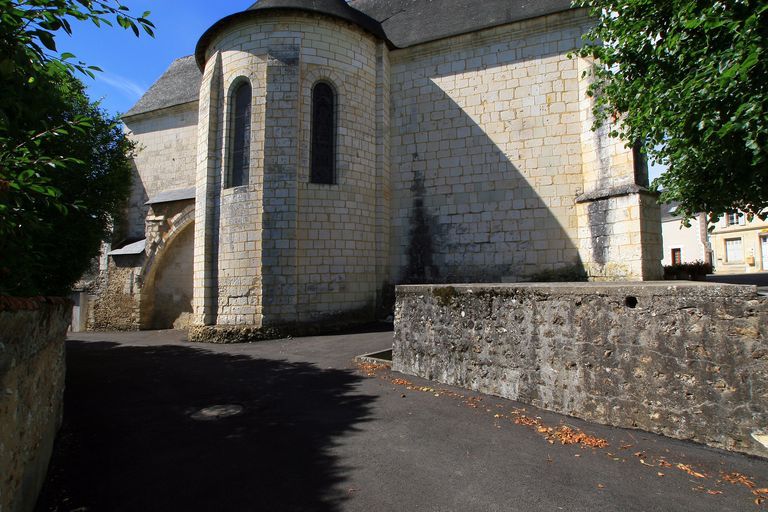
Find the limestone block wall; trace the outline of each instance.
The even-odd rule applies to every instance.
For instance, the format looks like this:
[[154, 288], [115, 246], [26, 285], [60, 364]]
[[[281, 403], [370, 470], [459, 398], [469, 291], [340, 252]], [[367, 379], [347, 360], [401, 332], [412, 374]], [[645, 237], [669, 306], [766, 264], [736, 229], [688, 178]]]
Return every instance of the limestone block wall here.
[[[344, 22], [297, 13], [266, 13], [257, 20], [234, 26], [211, 43], [201, 92], [197, 182], [198, 210], [195, 257], [195, 322], [201, 325], [247, 325], [251, 327], [306, 321], [369, 306], [372, 314], [376, 288], [376, 223], [376, 192], [381, 180], [377, 176], [377, 153], [386, 149], [377, 142], [377, 106], [383, 102], [376, 94], [377, 81], [385, 80], [377, 68], [377, 47], [372, 36]], [[312, 86], [321, 79], [332, 84], [337, 94], [336, 185], [309, 184], [310, 111]], [[230, 90], [241, 79], [249, 79], [253, 88], [251, 156], [249, 183], [242, 187], [226, 188], [228, 165]]]
[[0, 296], [0, 465], [2, 477], [0, 488], [0, 510], [10, 512], [32, 511], [45, 478], [55, 438], [62, 420], [65, 367], [64, 341], [71, 314], [72, 305], [67, 299], [15, 299]]
[[[373, 38], [357, 30], [341, 29], [342, 23], [330, 22], [318, 26], [319, 32], [305, 32], [302, 45], [299, 148], [300, 162], [298, 176], [298, 247], [297, 262], [298, 284], [297, 294], [299, 322], [369, 307], [368, 315], [372, 315], [377, 286], [376, 266], [377, 212], [377, 155], [386, 149], [377, 145], [377, 104], [383, 91], [377, 91], [377, 81], [388, 80], [382, 75], [377, 76], [377, 46]], [[331, 84], [336, 92], [337, 106], [336, 184], [331, 185], [312, 184], [310, 179], [311, 95], [313, 85], [322, 80]]]
[[[215, 265], [217, 265], [218, 307], [216, 312], [219, 324], [260, 324], [262, 311], [262, 270], [259, 262], [262, 258], [264, 194], [265, 183], [264, 166], [267, 150], [265, 141], [267, 80], [267, 57], [263, 55], [253, 55], [235, 45], [222, 54], [223, 95], [218, 99], [222, 117], [216, 136], [221, 153], [218, 160], [214, 189], [216, 233]], [[240, 187], [229, 187], [226, 181], [230, 168], [230, 120], [235, 88], [245, 79], [251, 84], [253, 95], [249, 183]]]
[[393, 368], [398, 371], [511, 399], [534, 406], [601, 423], [644, 430], [756, 455], [768, 456], [768, 449], [756, 439], [766, 439], [768, 418], [768, 299], [758, 296], [755, 287], [695, 283], [670, 285], [664, 282], [616, 283], [423, 286], [400, 286], [397, 290]]
[[137, 143], [136, 153], [133, 160], [134, 170], [132, 189], [127, 211], [128, 231], [124, 236], [134, 239], [144, 237], [144, 221], [149, 209], [145, 203], [152, 197], [163, 191], [187, 188], [195, 186], [196, 157], [197, 153], [198, 105], [195, 102], [123, 119], [130, 138]]
[[625, 141], [608, 136], [614, 126], [605, 125], [594, 131], [593, 100], [587, 93], [591, 81], [590, 72], [592, 63], [584, 59], [577, 59], [578, 76], [587, 75], [581, 81], [579, 119], [581, 123], [581, 151], [584, 193], [577, 198], [577, 209], [579, 229], [578, 246], [588, 276], [594, 281], [635, 280], [653, 280], [662, 278], [662, 260], [661, 214], [656, 195], [648, 191], [648, 170], [645, 158], [627, 146]]
[[661, 211], [655, 195], [647, 193], [626, 192], [627, 189], [615, 189], [604, 194], [597, 194], [592, 197], [585, 195], [588, 199], [580, 200], [577, 208], [579, 224], [580, 248], [588, 275], [594, 281], [640, 280], [657, 279], [661, 277], [662, 242], [661, 233]]
[[574, 198], [583, 192], [579, 73], [577, 61], [567, 58], [567, 53], [577, 47], [589, 22], [580, 10], [504, 26], [392, 53], [392, 161], [393, 185], [392, 274], [399, 282], [515, 281], [539, 271], [581, 264], [578, 243], [578, 220]]

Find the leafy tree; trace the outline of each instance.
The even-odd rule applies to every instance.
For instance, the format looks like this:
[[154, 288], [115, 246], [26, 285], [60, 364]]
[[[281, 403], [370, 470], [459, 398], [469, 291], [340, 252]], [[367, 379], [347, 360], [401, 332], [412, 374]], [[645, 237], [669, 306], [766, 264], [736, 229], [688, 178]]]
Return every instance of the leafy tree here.
[[116, 205], [127, 195], [130, 176], [127, 160], [131, 147], [116, 122], [89, 101], [74, 74], [92, 75], [97, 68], [76, 60], [74, 55], [57, 53], [55, 37], [60, 32], [71, 34], [73, 21], [89, 21], [99, 26], [115, 23], [139, 35], [140, 29], [152, 36], [153, 25], [147, 19], [148, 13], [136, 18], [117, 0], [0, 0], [0, 292], [18, 295], [65, 293], [99, 250], [94, 238], [104, 236], [118, 209]]
[[654, 184], [662, 190], [661, 201], [680, 201], [679, 213], [688, 218], [699, 212], [710, 212], [712, 219], [735, 208], [764, 218], [768, 204], [768, 24], [768, 0], [621, 0], [576, 0], [575, 5], [587, 8], [597, 21], [580, 53], [581, 57], [596, 58], [590, 92], [595, 98], [594, 109], [597, 126], [616, 120], [612, 134], [630, 143], [640, 142], [651, 159], [670, 167]]
[[[135, 144], [125, 136], [118, 119], [111, 117], [88, 99], [81, 81], [57, 70], [45, 81], [50, 85], [48, 105], [52, 107], [47, 118], [50, 122], [67, 129], [57, 129], [48, 137], [42, 137], [30, 143], [34, 151], [44, 159], [53, 158], [46, 155], [65, 155], [66, 165], [56, 165], [51, 176], [39, 175], [47, 187], [55, 188], [51, 195], [16, 193], [14, 212], [19, 212], [14, 229], [7, 230], [0, 242], [0, 263], [8, 270], [0, 281], [0, 287], [5, 292], [20, 295], [44, 294], [55, 295], [67, 294], [72, 285], [88, 268], [91, 260], [99, 252], [101, 240], [108, 238], [114, 219], [119, 217], [130, 189], [131, 177], [131, 154]], [[21, 179], [32, 174], [32, 163], [18, 175]], [[23, 151], [17, 162], [28, 163], [28, 158]]]

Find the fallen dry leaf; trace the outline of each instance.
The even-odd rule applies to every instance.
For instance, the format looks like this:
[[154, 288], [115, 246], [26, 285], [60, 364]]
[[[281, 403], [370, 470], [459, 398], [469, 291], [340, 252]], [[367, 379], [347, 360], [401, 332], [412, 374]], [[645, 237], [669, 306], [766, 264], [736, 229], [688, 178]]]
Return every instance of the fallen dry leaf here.
[[387, 367], [381, 364], [369, 363], [358, 363], [358, 367], [360, 371], [364, 372], [368, 376], [375, 376], [378, 372]]
[[730, 472], [732, 473], [723, 474], [722, 476], [723, 480], [732, 484], [737, 485], [743, 485], [750, 489], [754, 489], [756, 486], [755, 482], [747, 476], [737, 472]]
[[701, 473], [694, 470], [688, 465], [680, 463], [679, 463], [675, 466], [682, 471], [686, 472], [688, 474], [697, 478], [706, 478], [706, 475]]

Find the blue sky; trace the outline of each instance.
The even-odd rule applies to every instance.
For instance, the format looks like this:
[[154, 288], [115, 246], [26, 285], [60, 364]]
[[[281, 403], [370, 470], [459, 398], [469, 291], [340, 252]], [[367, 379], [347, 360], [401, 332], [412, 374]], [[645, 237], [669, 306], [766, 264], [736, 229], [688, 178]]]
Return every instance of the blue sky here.
[[[151, 11], [150, 20], [157, 26], [154, 39], [143, 34], [137, 39], [132, 32], [116, 27], [106, 27], [98, 28], [89, 23], [75, 24], [73, 37], [61, 36], [57, 41], [60, 52], [70, 52], [86, 63], [99, 66], [104, 72], [96, 74], [96, 79], [84, 78], [91, 99], [102, 101], [102, 106], [111, 113], [125, 113], [167, 68], [174, 59], [194, 53], [196, 43], [205, 30], [224, 16], [243, 10], [253, 4], [252, 0], [124, 0], [134, 14]], [[651, 179], [657, 177], [663, 170], [655, 165], [650, 170]]]
[[101, 99], [103, 108], [113, 113], [126, 112], [167, 68], [173, 60], [179, 57], [192, 54], [198, 39], [206, 29], [222, 17], [242, 10], [253, 4], [253, 0], [124, 0], [132, 13], [141, 15], [144, 11], [151, 11], [150, 19], [156, 26], [155, 39], [144, 34], [138, 39], [132, 33], [115, 26], [99, 28], [90, 23], [78, 23], [74, 25], [72, 38], [63, 35], [57, 38], [58, 49], [62, 52], [71, 52], [87, 64], [99, 66], [103, 71], [93, 80], [87, 77], [81, 77], [88, 87], [89, 96], [95, 100]]

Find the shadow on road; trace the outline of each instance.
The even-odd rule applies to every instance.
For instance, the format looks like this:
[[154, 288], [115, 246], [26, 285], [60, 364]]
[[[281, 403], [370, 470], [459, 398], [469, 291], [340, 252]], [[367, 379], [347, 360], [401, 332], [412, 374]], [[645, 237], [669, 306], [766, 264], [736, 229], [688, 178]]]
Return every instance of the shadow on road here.
[[[355, 425], [367, 420], [374, 397], [354, 394], [359, 377], [350, 371], [322, 370], [313, 365], [224, 354], [180, 346], [125, 346], [114, 343], [69, 341], [67, 345], [68, 370], [64, 420], [44, 491], [38, 503], [37, 511], [122, 511], [179, 510], [294, 511], [301, 510], [334, 511], [347, 498], [343, 484], [348, 471], [330, 451], [340, 436], [355, 430]], [[203, 408], [229, 404], [243, 406], [242, 415], [200, 422], [191, 416]]]

